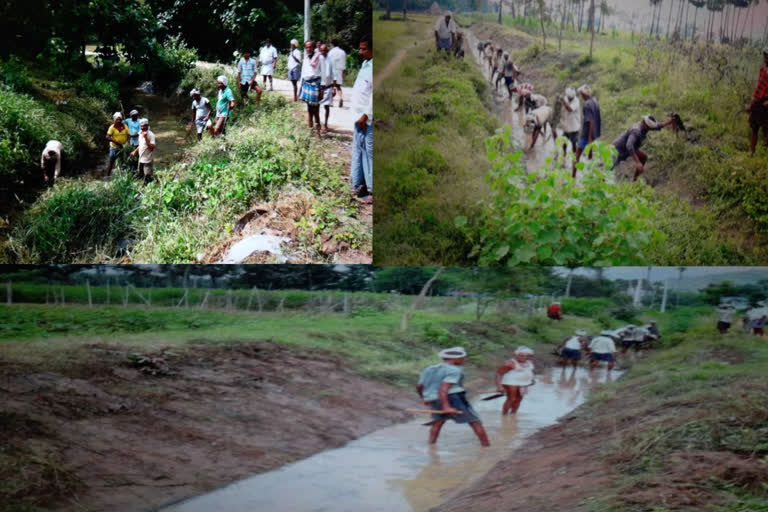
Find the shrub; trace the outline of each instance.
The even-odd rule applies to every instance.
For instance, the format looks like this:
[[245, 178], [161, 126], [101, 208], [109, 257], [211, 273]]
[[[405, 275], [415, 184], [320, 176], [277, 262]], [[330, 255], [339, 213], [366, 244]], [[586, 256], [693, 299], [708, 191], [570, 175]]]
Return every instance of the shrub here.
[[167, 90], [180, 83], [190, 70], [194, 68], [198, 58], [196, 50], [188, 47], [180, 36], [171, 36], [162, 45], [156, 44], [156, 58], [152, 62], [152, 66], [153, 78], [161, 90], [162, 89]]
[[615, 304], [611, 299], [595, 298], [565, 298], [561, 300], [563, 311], [567, 314], [588, 317], [595, 317], [599, 314], [610, 310]]
[[85, 182], [77, 180], [63, 180], [45, 193], [23, 216], [13, 231], [10, 242], [12, 251], [23, 261], [70, 262], [84, 261], [84, 255], [100, 250], [112, 254], [119, 240], [129, 236], [131, 232], [130, 226], [140, 201], [137, 182], [129, 174], [117, 174], [111, 182]]
[[[475, 244], [475, 252], [481, 265], [520, 264], [607, 266], [621, 264], [645, 264], [651, 249], [663, 240], [663, 235], [654, 226], [655, 215], [650, 206], [650, 188], [638, 183], [616, 183], [611, 172], [600, 168], [596, 159], [576, 166], [583, 177], [580, 182], [573, 180], [561, 158], [552, 171], [545, 169], [529, 173], [522, 161], [522, 151], [512, 152], [511, 128], [506, 126], [501, 132], [487, 140], [487, 150], [492, 166], [487, 178], [492, 190], [491, 199], [478, 222], [471, 226], [466, 216], [458, 216], [455, 222]], [[597, 141], [592, 147], [606, 168], [612, 168], [613, 147]]]

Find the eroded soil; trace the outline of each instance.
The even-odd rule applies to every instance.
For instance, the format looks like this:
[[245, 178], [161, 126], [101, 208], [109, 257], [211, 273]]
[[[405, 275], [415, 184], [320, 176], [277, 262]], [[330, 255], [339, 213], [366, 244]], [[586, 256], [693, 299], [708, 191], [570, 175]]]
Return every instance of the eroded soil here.
[[185, 350], [142, 355], [161, 357], [168, 370], [154, 376], [130, 365], [127, 356], [131, 351], [96, 345], [49, 363], [46, 371], [0, 360], [0, 430], [3, 442], [0, 457], [4, 483], [17, 491], [0, 495], [6, 500], [13, 495], [11, 503], [44, 506], [66, 511], [147, 511], [181, 498], [202, 493], [251, 474], [266, 471], [306, 457], [407, 418], [403, 410], [413, 402], [400, 396], [395, 388], [364, 379], [345, 368], [339, 359], [321, 352], [290, 349], [267, 341], [253, 344], [218, 345], [193, 345]]

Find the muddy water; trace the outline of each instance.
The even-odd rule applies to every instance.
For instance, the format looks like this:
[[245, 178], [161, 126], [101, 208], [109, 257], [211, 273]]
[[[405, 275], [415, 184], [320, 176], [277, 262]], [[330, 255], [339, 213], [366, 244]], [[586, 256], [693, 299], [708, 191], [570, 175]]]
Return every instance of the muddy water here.
[[436, 447], [427, 447], [427, 427], [421, 425], [428, 417], [380, 430], [337, 449], [327, 451], [280, 469], [245, 479], [211, 493], [163, 508], [161, 512], [326, 512], [422, 512], [440, 504], [484, 475], [499, 461], [506, 457], [536, 431], [551, 424], [583, 402], [591, 391], [620, 374], [602, 369], [590, 373], [582, 369], [556, 369], [548, 370], [528, 392], [517, 415], [504, 417], [500, 413], [504, 398], [487, 401], [475, 401], [475, 406], [485, 425], [492, 444], [491, 448], [482, 448], [467, 425], [446, 424]]
[[[490, 85], [497, 114], [504, 124], [508, 124], [512, 130], [512, 135], [519, 147], [523, 148], [526, 167], [529, 172], [536, 171], [547, 165], [547, 159], [555, 154], [555, 140], [557, 136], [554, 132], [555, 127], [547, 128], [546, 133], [540, 135], [534, 148], [531, 149], [532, 135], [524, 132], [524, 108], [515, 113], [513, 109], [517, 107], [517, 94], [510, 101], [503, 79], [499, 84], [498, 92], [494, 90], [494, 84]], [[482, 60], [477, 50], [478, 40], [471, 31], [465, 29], [464, 34], [467, 41], [465, 51], [478, 65], [483, 76], [488, 80], [490, 79], [490, 72], [486, 61]], [[571, 165], [570, 156], [566, 161], [566, 165]], [[550, 107], [554, 100], [548, 97]], [[524, 74], [521, 78], [525, 80]]]

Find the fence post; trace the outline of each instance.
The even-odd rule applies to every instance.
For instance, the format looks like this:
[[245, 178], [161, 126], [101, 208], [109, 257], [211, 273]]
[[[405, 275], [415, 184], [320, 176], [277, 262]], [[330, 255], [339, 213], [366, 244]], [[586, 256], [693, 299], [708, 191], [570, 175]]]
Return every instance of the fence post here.
[[349, 292], [345, 291], [344, 298], [344, 314], [348, 316], [349, 316], [351, 312], [350, 301]]
[[106, 283], [106, 304], [109, 305], [110, 303], [111, 297], [110, 286], [110, 282], [109, 278], [107, 278]]
[[90, 307], [92, 307], [92, 299], [91, 290], [89, 282], [89, 280], [86, 280], [85, 282], [86, 286], [88, 301], [89, 308]]
[[278, 309], [279, 312], [284, 312], [284, 305], [285, 297], [281, 298]]
[[7, 304], [12, 304], [12, 282], [13, 281], [9, 280], [6, 285], [7, 293]]

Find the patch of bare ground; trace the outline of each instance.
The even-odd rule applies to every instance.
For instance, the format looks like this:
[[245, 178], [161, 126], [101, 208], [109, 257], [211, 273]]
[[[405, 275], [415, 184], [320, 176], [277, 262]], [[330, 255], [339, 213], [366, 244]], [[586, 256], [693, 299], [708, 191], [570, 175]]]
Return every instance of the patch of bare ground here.
[[[407, 418], [403, 410], [413, 403], [400, 397], [398, 390], [385, 384], [369, 381], [349, 371], [339, 359], [323, 352], [286, 348], [267, 341], [253, 344], [219, 345], [196, 345], [180, 352], [163, 351], [146, 357], [161, 357], [163, 371], [154, 375], [130, 362], [125, 351], [97, 344], [72, 355], [68, 362], [46, 370], [14, 364], [0, 365], [0, 424], [3, 441], [0, 451], [0, 473], [7, 483], [0, 493], [0, 510], [21, 505], [44, 506], [63, 511], [144, 511], [192, 495], [203, 493], [238, 479], [296, 461]], [[387, 405], [372, 410], [370, 403]]]

